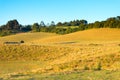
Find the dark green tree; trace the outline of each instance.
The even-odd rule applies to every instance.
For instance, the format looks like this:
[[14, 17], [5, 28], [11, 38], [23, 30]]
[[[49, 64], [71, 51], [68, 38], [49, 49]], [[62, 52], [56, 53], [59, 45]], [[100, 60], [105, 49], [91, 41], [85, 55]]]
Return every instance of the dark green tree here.
[[55, 27], [55, 22], [53, 21], [52, 20], [50, 26], [53, 27]]
[[100, 28], [100, 22], [98, 21], [97, 20], [94, 24], [94, 28]]
[[41, 21], [40, 23], [40, 27], [45, 27], [46, 26], [44, 22], [45, 21]]
[[6, 29], [9, 30], [20, 30], [20, 26], [17, 20], [12, 20], [8, 21], [8, 23], [6, 25]]
[[32, 31], [35, 32], [39, 32], [40, 31], [39, 27], [39, 24], [38, 23], [34, 23], [32, 26]]
[[58, 26], [63, 26], [63, 23], [61, 22], [59, 22], [55, 25]]

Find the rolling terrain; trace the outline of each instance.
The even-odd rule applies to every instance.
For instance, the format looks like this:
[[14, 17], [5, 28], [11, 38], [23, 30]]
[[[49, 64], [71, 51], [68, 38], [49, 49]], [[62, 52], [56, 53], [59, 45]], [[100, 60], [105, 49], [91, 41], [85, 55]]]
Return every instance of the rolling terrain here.
[[58, 36], [53, 37], [51, 38], [52, 37], [42, 39], [38, 39], [33, 42], [38, 43], [60, 43], [69, 42], [73, 43], [71, 42], [75, 43], [78, 42], [76, 43], [81, 43], [86, 42], [84, 43], [89, 42], [87, 43], [94, 42], [101, 42], [106, 43], [111, 41], [112, 42], [117, 42], [118, 40], [118, 43], [120, 39], [119, 35], [120, 37], [120, 30], [118, 29], [112, 29], [106, 28], [103, 28], [99, 29], [93, 29], [82, 31], [80, 31], [69, 34]]
[[[8, 40], [13, 41], [25, 40], [25, 44], [21, 45], [5, 45], [1, 44], [0, 49], [0, 78], [8, 80], [13, 79], [27, 80], [31, 79], [40, 80], [55, 80], [59, 78], [59, 80], [64, 80], [68, 79], [73, 80], [80, 80], [78, 79], [85, 80], [110, 80], [110, 78], [114, 78], [114, 80], [119, 80], [120, 78], [119, 74], [120, 68], [120, 30], [118, 29], [113, 29], [105, 28], [101, 29], [94, 29], [76, 32], [74, 33], [63, 35], [59, 35], [48, 33], [34, 33], [18, 34], [11, 36], [2, 37], [0, 38], [0, 42], [4, 42]], [[99, 74], [102, 73], [103, 75]]]
[[50, 33], [38, 32], [39, 33], [35, 32], [37, 33], [32, 33], [28, 32], [30, 33], [21, 33], [14, 35], [7, 36], [3, 37], [0, 37], [0, 43], [3, 43], [9, 41], [18, 41], [18, 42], [22, 40], [26, 41], [24, 42], [26, 43], [30, 42], [34, 40], [45, 38], [55, 36], [58, 34]]

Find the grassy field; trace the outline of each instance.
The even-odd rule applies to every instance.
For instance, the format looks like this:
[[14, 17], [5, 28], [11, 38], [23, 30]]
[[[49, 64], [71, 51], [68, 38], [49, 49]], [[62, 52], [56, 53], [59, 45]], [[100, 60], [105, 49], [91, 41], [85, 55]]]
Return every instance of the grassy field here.
[[30, 73], [32, 74], [19, 74], [21, 73], [17, 74], [12, 74], [11, 77], [10, 75], [8, 79], [6, 78], [5, 80], [119, 80], [120, 79], [119, 74], [120, 76], [120, 72], [118, 71], [109, 71], [105, 70], [99, 71], [84, 71], [83, 70], [79, 71], [67, 72], [62, 73], [52, 74], [39, 74], [41, 73], [34, 74]]
[[120, 37], [120, 30], [118, 29], [112, 29], [106, 28], [102, 28], [100, 29], [94, 29], [90, 30], [92, 29], [88, 30], [82, 31], [69, 34], [58, 36], [53, 37], [51, 38], [52, 37], [42, 39], [38, 39], [33, 42], [37, 43], [41, 43], [39, 44], [44, 43], [58, 43], [71, 42], [84, 44], [87, 43], [107, 43], [112, 42], [110, 43], [119, 42], [120, 38], [119, 35]]
[[[25, 34], [18, 34], [13, 36], [9, 36], [0, 38], [3, 42], [10, 38], [10, 40], [22, 40], [26, 41], [26, 44], [20, 45], [5, 45], [1, 44], [0, 47], [0, 77], [1, 79], [12, 80], [16, 79], [19, 80], [119, 80], [120, 78], [120, 30], [118, 29], [109, 29], [106, 28], [102, 29], [95, 29], [77, 32], [65, 35], [60, 35], [45, 33], [26, 33], [26, 37], [25, 38], [23, 37], [22, 39], [22, 35], [25, 36]], [[39, 38], [36, 37], [39, 36]]]
[[31, 76], [34, 76], [28, 79], [39, 80], [119, 80], [120, 79], [119, 74], [120, 76], [120, 72], [118, 71], [105, 71], [107, 70], [99, 71], [85, 71], [81, 70], [81, 71], [67, 72], [56, 74], [46, 75], [48, 76], [39, 74], [33, 75]]
[[45, 38], [55, 36], [57, 36], [57, 34], [49, 33], [40, 32], [36, 33], [38, 32], [34, 33], [29, 33], [31, 32], [27, 33], [21, 33], [14, 35], [7, 36], [5, 37], [0, 37], [0, 43], [6, 42], [9, 41], [19, 41], [24, 40], [26, 44], [27, 43], [30, 42], [34, 40]]

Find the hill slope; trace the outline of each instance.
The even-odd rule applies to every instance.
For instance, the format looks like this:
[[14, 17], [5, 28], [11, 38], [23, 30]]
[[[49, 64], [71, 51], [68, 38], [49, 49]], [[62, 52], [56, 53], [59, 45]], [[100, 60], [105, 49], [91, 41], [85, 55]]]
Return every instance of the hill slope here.
[[7, 36], [3, 37], [0, 37], [0, 42], [2, 43], [8, 41], [19, 41], [24, 40], [25, 42], [29, 42], [35, 40], [49, 37], [56, 36], [58, 34], [50, 33], [38, 32], [39, 33], [35, 32], [37, 33], [22, 33], [14, 35]]
[[[56, 35], [50, 34], [53, 36], [51, 37], [50, 38], [49, 33], [48, 32], [48, 37], [38, 37], [40, 34], [35, 37], [35, 35], [31, 40], [27, 33], [26, 39], [23, 39], [27, 41], [28, 39], [28, 43], [34, 42], [36, 45], [1, 45], [0, 50], [0, 72], [1, 70], [0, 77], [2, 77], [3, 79], [4, 76], [9, 79], [9, 77], [11, 78], [17, 75], [21, 75], [18, 73], [25, 74], [31, 74], [29, 73], [35, 74], [39, 73], [42, 74], [46, 73], [45, 74], [49, 73], [49, 74], [53, 73], [53, 74], [61, 72], [65, 73], [66, 72], [71, 72], [85, 70], [85, 69], [92, 70], [97, 70], [101, 65], [101, 71], [106, 70], [116, 70], [116, 71], [120, 70], [120, 30], [118, 29], [91, 29], [93, 30], [89, 30], [77, 32], [65, 35]], [[16, 36], [16, 41], [18, 38], [19, 34], [13, 36]], [[6, 40], [9, 39], [10, 36], [8, 36], [7, 35]], [[12, 76], [8, 76], [8, 74], [10, 75]], [[33, 35], [33, 34], [34, 33], [30, 34]], [[45, 33], [44, 33], [45, 35], [47, 34]], [[38, 45], [39, 43], [40, 43], [40, 45]], [[43, 45], [41, 45], [41, 44], [45, 44]]]
[[39, 39], [41, 40], [38, 39], [33, 42], [38, 43], [55, 43], [70, 42], [85, 42], [83, 41], [87, 42], [86, 41], [90, 42], [91, 40], [91, 42], [96, 41], [101, 41], [99, 42], [103, 41], [101, 42], [106, 41], [119, 41], [120, 39], [120, 30], [118, 29], [111, 29], [107, 28], [103, 28], [101, 29], [93, 29], [82, 31], [77, 32], [69, 34], [59, 36], [51, 37], [53, 38], [49, 38]]

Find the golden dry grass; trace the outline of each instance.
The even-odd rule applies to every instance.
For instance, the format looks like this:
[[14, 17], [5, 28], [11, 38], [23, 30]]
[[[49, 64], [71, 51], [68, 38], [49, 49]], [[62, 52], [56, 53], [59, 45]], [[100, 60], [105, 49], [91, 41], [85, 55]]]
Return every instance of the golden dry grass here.
[[0, 43], [2, 43], [8, 41], [19, 41], [24, 40], [26, 42], [24, 43], [30, 42], [34, 40], [45, 38], [55, 36], [58, 34], [50, 33], [38, 32], [39, 33], [35, 32], [37, 33], [32, 33], [28, 32], [30, 33], [21, 33], [14, 35], [7, 36], [3, 37], [0, 37]]
[[65, 35], [57, 36], [51, 38], [51, 37], [38, 40], [40, 39], [38, 39], [33, 42], [38, 43], [54, 43], [69, 42], [79, 42], [81, 43], [86, 42], [84, 43], [89, 42], [106, 42], [110, 41], [108, 42], [113, 41], [111, 42], [115, 41], [113, 42], [118, 41], [120, 40], [120, 30], [118, 29], [112, 29], [106, 28], [102, 28], [100, 29], [93, 29], [82, 31], [77, 32]]
[[[30, 63], [31, 66], [32, 67], [22, 71], [24, 72], [24, 71], [28, 70], [28, 72], [37, 73], [54, 73], [70, 71], [83, 70], [86, 65], [91, 70], [95, 70], [99, 62], [100, 64], [101, 62], [102, 69], [107, 70], [120, 70], [120, 30], [118, 29], [109, 29], [105, 28], [107, 29], [95, 29], [77, 32], [65, 35], [54, 35], [51, 37], [46, 37], [39, 39], [41, 38], [33, 38], [31, 41], [28, 36], [26, 40], [27, 41], [28, 39], [28, 44], [31, 44], [29, 45], [26, 44], [22, 45], [1, 45], [0, 48], [0, 60], [4, 62], [5, 61], [21, 61], [21, 63], [28, 62], [37, 61], [41, 63], [42, 61], [42, 64]], [[10, 68], [11, 69], [13, 69], [13, 73], [15, 71], [13, 66], [13, 68]], [[4, 65], [0, 64], [0, 66], [4, 67]], [[8, 71], [9, 67], [5, 69], [6, 71], [7, 69]], [[24, 66], [23, 64], [23, 67], [18, 70], [21, 70]], [[45, 65], [43, 66], [41, 68], [41, 65]], [[5, 70], [1, 68], [0, 68], [2, 70]]]

